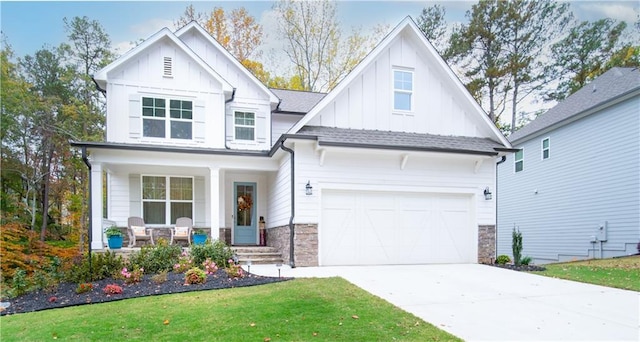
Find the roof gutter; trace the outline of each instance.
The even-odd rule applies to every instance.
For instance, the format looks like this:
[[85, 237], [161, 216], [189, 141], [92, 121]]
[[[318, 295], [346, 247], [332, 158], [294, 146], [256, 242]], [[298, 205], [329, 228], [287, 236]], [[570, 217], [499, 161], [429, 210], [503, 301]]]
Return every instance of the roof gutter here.
[[97, 90], [101, 92], [105, 97], [106, 98], [107, 91], [100, 86], [93, 76], [91, 76], [91, 79], [95, 85]]
[[295, 252], [295, 246], [294, 242], [295, 234], [295, 228], [293, 223], [295, 215], [295, 162], [294, 164], [295, 156], [295, 151], [285, 146], [284, 143], [287, 137], [283, 137], [278, 141], [279, 148], [289, 153], [290, 155], [290, 163], [291, 167], [290, 176], [291, 183], [290, 185], [291, 191], [290, 195], [291, 203], [291, 213], [289, 221], [290, 238], [289, 241], [290, 245], [289, 252], [289, 263], [291, 268], [295, 268], [295, 258], [294, 260]]
[[327, 146], [342, 147], [365, 148], [373, 149], [396, 150], [410, 151], [433, 152], [450, 153], [467, 154], [480, 155], [495, 156], [498, 154], [496, 149], [496, 152], [482, 151], [466, 150], [458, 149], [442, 148], [426, 147], [404, 146], [394, 146], [374, 144], [347, 143], [341, 142], [336, 142], [318, 141], [319, 145]]
[[501, 157], [500, 161], [496, 162], [495, 183], [495, 190], [494, 188], [495, 196], [495, 230], [494, 253], [494, 262], [496, 257], [497, 259], [498, 239], [498, 199], [499, 201], [498, 192], [498, 166], [506, 161], [506, 155], [501, 156]]
[[[92, 189], [92, 182], [93, 182], [92, 178], [91, 165], [88, 159], [86, 146], [82, 146], [82, 159], [88, 169], [89, 177], [89, 186], [88, 213], [89, 219], [88, 230], [88, 244], [89, 248], [88, 255], [88, 259], [89, 269], [92, 270], [92, 255], [91, 251], [92, 239], [92, 224], [93, 220], [92, 211], [92, 197], [91, 193]], [[92, 272], [89, 272], [89, 281], [92, 281]]]

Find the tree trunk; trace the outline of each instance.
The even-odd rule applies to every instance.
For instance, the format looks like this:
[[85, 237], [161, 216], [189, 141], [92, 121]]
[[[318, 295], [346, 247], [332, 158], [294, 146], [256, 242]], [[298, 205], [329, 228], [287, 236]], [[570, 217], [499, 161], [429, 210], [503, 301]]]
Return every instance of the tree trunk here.
[[51, 164], [53, 157], [54, 151], [54, 147], [52, 143], [51, 143], [47, 152], [47, 157], [46, 164], [45, 173], [43, 177], [43, 188], [42, 211], [42, 217], [43, 215], [41, 230], [40, 240], [44, 242], [46, 234], [48, 223], [49, 192], [50, 188], [50, 178]]

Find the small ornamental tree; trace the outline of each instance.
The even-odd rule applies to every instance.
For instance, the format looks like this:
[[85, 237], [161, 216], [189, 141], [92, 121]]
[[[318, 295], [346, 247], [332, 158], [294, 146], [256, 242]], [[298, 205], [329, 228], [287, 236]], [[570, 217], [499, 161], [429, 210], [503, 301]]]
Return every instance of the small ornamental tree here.
[[512, 244], [513, 260], [515, 265], [518, 266], [521, 264], [522, 242], [522, 233], [514, 227], [512, 234]]

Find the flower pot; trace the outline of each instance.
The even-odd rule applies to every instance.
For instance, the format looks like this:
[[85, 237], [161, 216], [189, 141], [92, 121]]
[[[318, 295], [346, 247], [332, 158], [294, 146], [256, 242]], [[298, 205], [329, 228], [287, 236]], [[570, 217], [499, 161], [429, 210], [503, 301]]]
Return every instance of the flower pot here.
[[193, 235], [193, 244], [200, 245], [206, 244], [205, 243], [207, 239], [207, 235], [203, 234], [197, 234]]
[[108, 248], [111, 249], [118, 249], [122, 248], [123, 242], [123, 237], [121, 236], [110, 236], [112, 237], [108, 237]]

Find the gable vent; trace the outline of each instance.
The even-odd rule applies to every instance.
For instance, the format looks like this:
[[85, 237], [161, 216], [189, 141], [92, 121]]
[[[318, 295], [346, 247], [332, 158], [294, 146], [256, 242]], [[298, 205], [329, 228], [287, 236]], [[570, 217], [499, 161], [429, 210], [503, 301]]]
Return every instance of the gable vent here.
[[164, 57], [163, 68], [163, 76], [167, 77], [171, 77], [173, 76], [172, 63], [172, 58], [170, 57]]

